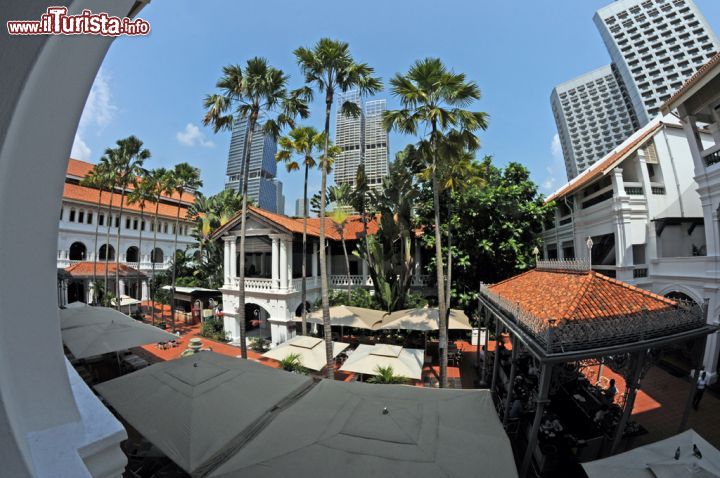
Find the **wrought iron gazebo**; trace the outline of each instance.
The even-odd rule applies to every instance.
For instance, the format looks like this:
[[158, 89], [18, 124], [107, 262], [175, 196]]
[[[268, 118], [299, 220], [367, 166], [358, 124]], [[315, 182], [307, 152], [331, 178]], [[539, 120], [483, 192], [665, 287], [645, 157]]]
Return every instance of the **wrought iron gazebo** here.
[[[508, 420], [508, 412], [512, 398], [518, 350], [523, 349], [541, 364], [537, 399], [529, 441], [520, 469], [520, 476], [527, 475], [538, 436], [538, 432], [548, 398], [554, 365], [622, 355], [630, 355], [626, 402], [612, 442], [611, 454], [617, 450], [632, 409], [641, 378], [649, 366], [648, 358], [653, 351], [672, 345], [703, 337], [718, 330], [718, 324], [708, 324], [706, 304], [698, 305], [671, 300], [592, 271], [588, 261], [538, 261], [536, 268], [495, 285], [480, 285], [480, 309], [488, 320], [495, 320], [498, 346], [502, 330], [508, 332], [512, 342], [512, 361], [504, 404], [504, 425]], [[492, 370], [491, 389], [496, 390], [499, 358], [496, 352]], [[689, 406], [680, 427], [685, 428]]]

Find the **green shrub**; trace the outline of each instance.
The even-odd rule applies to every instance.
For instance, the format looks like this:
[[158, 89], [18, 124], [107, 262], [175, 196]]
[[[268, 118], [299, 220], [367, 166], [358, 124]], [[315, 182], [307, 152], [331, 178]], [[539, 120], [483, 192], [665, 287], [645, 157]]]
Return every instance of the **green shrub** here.
[[221, 342], [229, 342], [229, 333], [225, 332], [222, 320], [214, 319], [210, 319], [203, 322], [201, 326], [201, 330], [199, 335], [205, 338]]

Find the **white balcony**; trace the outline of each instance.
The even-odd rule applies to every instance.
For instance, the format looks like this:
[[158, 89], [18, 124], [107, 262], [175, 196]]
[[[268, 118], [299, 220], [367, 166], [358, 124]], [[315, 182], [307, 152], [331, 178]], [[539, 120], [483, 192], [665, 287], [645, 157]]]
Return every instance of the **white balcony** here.
[[[249, 292], [261, 292], [277, 294], [284, 293], [293, 293], [301, 291], [302, 283], [302, 278], [295, 278], [291, 280], [288, 288], [280, 288], [279, 281], [274, 285], [272, 278], [245, 278], [245, 290]], [[351, 287], [365, 287], [369, 288], [373, 286], [372, 279], [368, 276], [366, 281], [363, 281], [362, 275], [351, 275], [348, 283], [348, 275], [329, 275], [329, 287], [332, 289], [346, 289], [349, 283]], [[306, 277], [306, 284], [307, 290], [320, 289], [320, 277]], [[428, 282], [428, 275], [421, 275], [419, 276], [414, 276], [411, 285], [414, 287], [425, 287]], [[229, 289], [238, 289], [239, 285], [239, 278], [230, 278], [230, 282], [225, 284], [222, 288]]]

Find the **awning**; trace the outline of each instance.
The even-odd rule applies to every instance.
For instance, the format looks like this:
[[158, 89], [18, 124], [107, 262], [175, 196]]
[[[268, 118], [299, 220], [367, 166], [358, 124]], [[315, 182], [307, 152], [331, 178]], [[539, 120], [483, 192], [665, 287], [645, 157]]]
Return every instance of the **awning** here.
[[[434, 331], [439, 330], [438, 312], [438, 308], [417, 308], [398, 311], [389, 314], [383, 321], [383, 325], [378, 329], [398, 329], [422, 331]], [[461, 330], [470, 330], [472, 329], [467, 316], [462, 310], [451, 309], [448, 324], [448, 329]]]
[[376, 385], [354, 382], [348, 383], [322, 380], [292, 407], [282, 412], [248, 443], [210, 476], [215, 477], [311, 478], [324, 477], [363, 478], [367, 477], [462, 478], [481, 476], [496, 478], [516, 478], [517, 474], [510, 443], [500, 423], [489, 390], [469, 390], [429, 389], [399, 385]]
[[[672, 437], [607, 458], [582, 464], [583, 468], [589, 478], [602, 478], [614, 476], [629, 478], [675, 478], [720, 477], [720, 452], [695, 431], [691, 429]], [[698, 448], [699, 456], [694, 453], [694, 446]]]
[[[312, 370], [319, 371], [323, 369], [327, 364], [325, 343], [323, 339], [307, 336], [296, 336], [263, 354], [263, 357], [281, 361], [292, 354], [296, 354], [298, 357], [302, 366]], [[333, 357], [335, 357], [349, 346], [349, 344], [337, 342], [333, 342]]]
[[378, 375], [378, 367], [392, 367], [394, 375], [417, 380], [422, 379], [422, 368], [424, 361], [424, 351], [420, 349], [410, 349], [399, 346], [383, 344], [371, 345], [361, 344], [349, 357], [339, 370], [343, 371], [373, 375]]
[[79, 359], [108, 353], [157, 342], [173, 340], [175, 336], [156, 327], [137, 321], [114, 309], [89, 306], [59, 310], [62, 340], [74, 357]]
[[156, 364], [125, 376], [97, 385], [96, 389], [124, 419], [188, 473], [200, 475], [224, 460], [254, 436], [286, 403], [291, 402], [313, 384], [312, 380], [305, 376], [285, 372], [250, 361], [231, 358], [207, 350], [187, 357]]

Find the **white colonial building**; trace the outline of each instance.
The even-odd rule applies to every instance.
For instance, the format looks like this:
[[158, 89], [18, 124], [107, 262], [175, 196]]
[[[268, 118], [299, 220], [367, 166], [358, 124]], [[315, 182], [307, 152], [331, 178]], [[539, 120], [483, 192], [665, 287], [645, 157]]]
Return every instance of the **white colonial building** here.
[[[249, 211], [246, 226], [245, 255], [245, 313], [248, 336], [270, 337], [272, 344], [280, 344], [295, 335], [295, 318], [300, 316], [302, 311], [301, 289], [302, 277], [302, 242], [303, 220], [269, 212], [251, 206]], [[366, 263], [352, 253], [363, 230], [360, 216], [351, 216], [344, 229], [350, 263], [349, 279], [340, 237], [331, 220], [327, 219], [326, 233], [328, 252], [328, 269], [329, 285], [330, 289], [347, 290], [348, 284], [355, 288], [372, 288], [372, 281], [369, 275]], [[213, 237], [224, 242], [224, 284], [222, 288], [225, 330], [231, 334], [233, 340], [239, 339], [239, 323], [237, 317], [239, 280], [238, 276], [240, 215], [215, 232]], [[308, 218], [307, 261], [307, 299], [308, 307], [315, 303], [320, 297], [319, 244], [319, 218]], [[421, 250], [415, 246], [413, 287], [422, 287], [425, 283], [425, 276], [421, 275]], [[377, 232], [377, 224], [372, 220], [368, 225], [369, 235]]]
[[[142, 300], [148, 299], [148, 281], [152, 273], [167, 270], [171, 263], [175, 232], [175, 222], [178, 205], [180, 209], [178, 249], [183, 251], [195, 242], [192, 236], [192, 223], [186, 219], [188, 207], [195, 201], [192, 194], [184, 194], [181, 203], [177, 194], [161, 199], [158, 210], [157, 243], [153, 250], [155, 203], [147, 203], [142, 218], [139, 205], [129, 203], [126, 197], [121, 218], [119, 209], [121, 197], [119, 190], [114, 193], [112, 199], [112, 211], [110, 211], [110, 193], [105, 191], [100, 199], [100, 190], [80, 185], [81, 180], [93, 169], [93, 164], [70, 158], [67, 170], [59, 216], [57, 263], [61, 278], [58, 282], [58, 297], [60, 305], [75, 301], [92, 302], [95, 297], [92, 279], [104, 280], [105, 270], [105, 258], [108, 258], [109, 291], [115, 290], [115, 261], [117, 256], [120, 262], [119, 277], [121, 294]], [[120, 233], [119, 249], [117, 245], [117, 233], [119, 229]], [[97, 229], [99, 233], [95, 249], [95, 234]], [[98, 214], [98, 199], [102, 205]], [[139, 243], [142, 232], [141, 250]]]
[[[547, 259], [584, 259], [590, 257], [593, 270], [665, 296], [708, 304], [708, 321], [720, 320], [720, 251], [717, 246], [717, 203], [713, 206], [705, 186], [710, 166], [694, 160], [693, 146], [688, 143], [683, 125], [672, 115], [655, 118], [586, 171], [562, 187], [547, 199], [557, 204], [554, 220], [545, 225], [543, 236], [543, 256]], [[717, 368], [718, 351], [713, 334], [707, 342], [703, 364], [714, 378]], [[702, 151], [713, 145], [713, 135], [695, 130]], [[720, 201], [720, 179], [716, 193]]]

